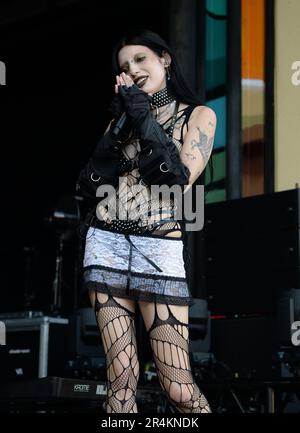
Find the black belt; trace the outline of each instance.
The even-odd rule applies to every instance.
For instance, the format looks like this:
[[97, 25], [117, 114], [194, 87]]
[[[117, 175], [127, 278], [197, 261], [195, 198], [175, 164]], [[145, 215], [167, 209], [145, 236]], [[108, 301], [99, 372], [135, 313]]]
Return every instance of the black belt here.
[[101, 228], [107, 228], [113, 231], [115, 231], [124, 234], [140, 234], [151, 231], [153, 227], [151, 225], [142, 227], [138, 225], [138, 221], [134, 220], [114, 220], [109, 223], [106, 222], [97, 218], [95, 219], [94, 219], [92, 224], [94, 227]]

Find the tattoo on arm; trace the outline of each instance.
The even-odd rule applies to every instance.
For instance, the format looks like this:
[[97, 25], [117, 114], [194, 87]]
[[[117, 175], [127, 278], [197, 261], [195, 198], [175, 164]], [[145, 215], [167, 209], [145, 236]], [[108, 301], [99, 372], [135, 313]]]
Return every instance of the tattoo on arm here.
[[186, 157], [191, 160], [195, 160], [197, 158], [195, 156], [190, 153], [185, 152]]
[[214, 140], [214, 137], [208, 138], [208, 136], [198, 128], [197, 128], [199, 132], [199, 140], [192, 140], [191, 143], [191, 147], [192, 149], [197, 148], [201, 154], [205, 165], [207, 164], [213, 144]]

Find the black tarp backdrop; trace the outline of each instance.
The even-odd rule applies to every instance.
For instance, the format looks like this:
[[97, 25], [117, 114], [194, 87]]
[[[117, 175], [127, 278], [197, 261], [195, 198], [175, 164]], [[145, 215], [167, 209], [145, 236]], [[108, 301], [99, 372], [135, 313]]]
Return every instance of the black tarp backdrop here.
[[[111, 74], [111, 49], [124, 31], [133, 27], [146, 27], [158, 32], [166, 39], [168, 34], [168, 1], [159, 0], [146, 3], [135, 1], [126, 2], [116, 1], [110, 3], [85, 1], [54, 2], [38, 12], [25, 15], [23, 2], [13, 1], [14, 11], [7, 21], [2, 13], [0, 23], [0, 60], [6, 63], [7, 80], [5, 86], [0, 86], [1, 126], [1, 190], [2, 194], [1, 231], [1, 291], [0, 312], [22, 311], [26, 308], [43, 310], [47, 312], [52, 301], [52, 283], [55, 273], [56, 237], [53, 231], [45, 226], [44, 218], [61, 196], [73, 194], [78, 171], [87, 159], [110, 119], [107, 110], [113, 91], [114, 78]], [[72, 309], [73, 295], [75, 249], [70, 244], [66, 246], [64, 261], [63, 312], [67, 313]], [[26, 292], [33, 295], [32, 299], [23, 299]]]

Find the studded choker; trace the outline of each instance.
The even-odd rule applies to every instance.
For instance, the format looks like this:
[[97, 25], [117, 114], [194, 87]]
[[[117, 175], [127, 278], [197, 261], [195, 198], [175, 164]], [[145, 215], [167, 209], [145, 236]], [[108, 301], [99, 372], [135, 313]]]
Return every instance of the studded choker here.
[[155, 107], [159, 107], [169, 104], [175, 100], [175, 98], [170, 92], [166, 86], [165, 88], [153, 94], [152, 97], [151, 105]]

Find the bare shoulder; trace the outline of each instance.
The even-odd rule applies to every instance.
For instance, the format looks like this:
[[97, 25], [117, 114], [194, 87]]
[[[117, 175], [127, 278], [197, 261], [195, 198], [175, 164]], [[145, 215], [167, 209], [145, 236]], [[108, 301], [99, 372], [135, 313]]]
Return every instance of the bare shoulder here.
[[202, 105], [200, 106], [196, 106], [191, 115], [190, 120], [190, 124], [195, 124], [195, 125], [199, 124], [203, 124], [203, 122], [209, 122], [210, 124], [215, 126], [217, 121], [216, 112], [215, 114], [214, 110], [207, 106]]

